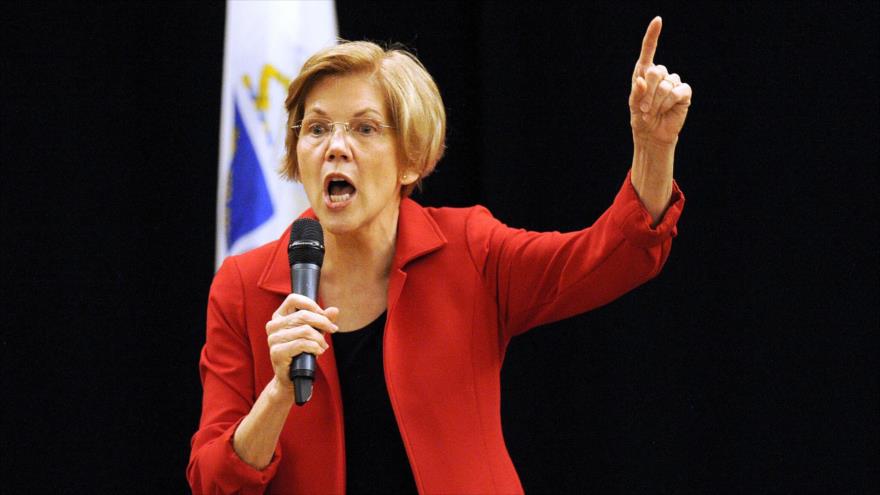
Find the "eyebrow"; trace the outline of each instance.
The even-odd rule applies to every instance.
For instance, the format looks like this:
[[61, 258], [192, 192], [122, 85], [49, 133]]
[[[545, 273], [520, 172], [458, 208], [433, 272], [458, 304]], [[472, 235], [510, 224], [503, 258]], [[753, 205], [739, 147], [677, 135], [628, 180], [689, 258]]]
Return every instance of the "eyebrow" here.
[[[380, 117], [380, 118], [384, 118], [381, 112], [371, 107], [367, 107], [356, 112], [352, 117], [360, 117], [366, 115], [364, 114], [373, 113]], [[318, 107], [313, 107], [305, 112], [304, 116], [310, 113], [318, 114], [326, 117], [328, 114], [322, 108]]]

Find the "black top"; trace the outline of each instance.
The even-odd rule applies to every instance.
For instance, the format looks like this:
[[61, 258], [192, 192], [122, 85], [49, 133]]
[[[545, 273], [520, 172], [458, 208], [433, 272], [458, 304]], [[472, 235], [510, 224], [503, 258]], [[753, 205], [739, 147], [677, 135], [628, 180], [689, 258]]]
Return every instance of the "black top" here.
[[411, 469], [393, 412], [385, 382], [382, 357], [382, 343], [386, 317], [384, 312], [380, 317], [362, 329], [345, 333], [336, 333], [331, 336], [336, 359], [341, 388], [344, 417], [346, 460], [346, 485], [348, 494], [379, 493], [418, 493]]

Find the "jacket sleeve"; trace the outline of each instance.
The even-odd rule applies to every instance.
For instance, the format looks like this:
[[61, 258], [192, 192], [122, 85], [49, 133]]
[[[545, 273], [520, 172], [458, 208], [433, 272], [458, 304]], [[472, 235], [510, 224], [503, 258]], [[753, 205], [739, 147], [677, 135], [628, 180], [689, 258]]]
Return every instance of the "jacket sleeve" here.
[[470, 255], [488, 290], [493, 292], [498, 304], [499, 321], [504, 338], [508, 339], [531, 328], [575, 315], [606, 304], [653, 277], [658, 273], [668, 257], [672, 239], [677, 233], [676, 224], [684, 205], [684, 195], [674, 183], [670, 205], [657, 227], [651, 228], [651, 217], [636, 194], [628, 174], [612, 205], [592, 226], [580, 231], [562, 234], [557, 232], [540, 233], [510, 228], [498, 221], [484, 207], [476, 208], [468, 217], [467, 233]]
[[187, 471], [187, 478], [194, 493], [224, 494], [229, 493], [254, 494], [263, 493], [277, 470], [282, 451], [277, 447], [271, 463], [260, 472], [241, 460], [232, 448], [232, 439], [238, 424], [250, 411], [255, 401], [252, 352], [245, 331], [244, 294], [241, 276], [233, 257], [229, 257], [216, 274], [210, 290], [207, 315], [206, 342], [200, 357], [200, 374], [203, 387], [203, 403], [199, 429], [192, 438], [190, 459]]

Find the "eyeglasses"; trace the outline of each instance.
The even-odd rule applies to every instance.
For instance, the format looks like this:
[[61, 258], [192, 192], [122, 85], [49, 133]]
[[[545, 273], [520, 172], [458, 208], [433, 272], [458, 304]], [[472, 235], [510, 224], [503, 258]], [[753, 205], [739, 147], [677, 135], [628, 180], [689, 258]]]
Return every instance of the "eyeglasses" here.
[[335, 122], [325, 119], [310, 119], [304, 120], [297, 124], [290, 127], [297, 132], [300, 139], [313, 144], [320, 144], [334, 134], [337, 125], [341, 126], [348, 135], [359, 142], [366, 143], [374, 140], [382, 136], [385, 129], [393, 129], [394, 127], [369, 118], [360, 118], [345, 122]]

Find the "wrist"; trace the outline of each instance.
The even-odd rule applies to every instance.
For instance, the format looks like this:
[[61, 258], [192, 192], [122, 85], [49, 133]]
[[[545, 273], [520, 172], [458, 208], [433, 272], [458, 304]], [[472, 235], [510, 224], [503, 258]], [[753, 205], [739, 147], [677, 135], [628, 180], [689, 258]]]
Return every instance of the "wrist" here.
[[632, 135], [634, 146], [635, 148], [644, 150], [648, 152], [662, 154], [673, 152], [678, 142], [678, 136], [671, 140], [672, 141], [659, 140], [646, 135], [633, 132]]
[[632, 164], [632, 180], [637, 189], [644, 187], [653, 188], [666, 185], [671, 186], [673, 175], [674, 152], [675, 146], [659, 146], [643, 143], [634, 145]]
[[634, 165], [641, 165], [647, 167], [664, 169], [666, 164], [670, 170], [673, 162], [677, 140], [668, 143], [664, 142], [658, 142], [647, 139], [638, 139], [634, 137], [633, 143], [634, 157]]
[[293, 402], [295, 397], [293, 384], [289, 382], [285, 384], [275, 375], [266, 388], [267, 394], [271, 402], [275, 403], [288, 404]]
[[652, 226], [656, 225], [661, 219], [671, 197], [672, 187], [675, 144], [635, 141], [630, 179], [637, 195], [652, 218]]

